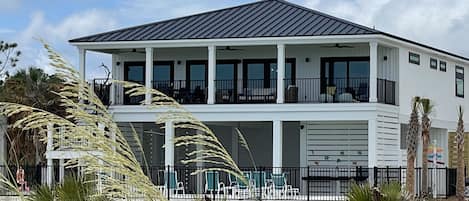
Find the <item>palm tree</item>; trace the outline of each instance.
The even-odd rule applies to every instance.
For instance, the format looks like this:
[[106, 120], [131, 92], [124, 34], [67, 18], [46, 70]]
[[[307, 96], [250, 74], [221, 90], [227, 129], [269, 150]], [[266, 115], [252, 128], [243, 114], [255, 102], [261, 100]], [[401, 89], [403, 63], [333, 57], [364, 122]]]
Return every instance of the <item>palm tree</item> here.
[[458, 111], [458, 122], [456, 132], [457, 154], [457, 179], [456, 190], [456, 194], [458, 201], [464, 201], [465, 180], [464, 165], [464, 130], [463, 111], [462, 106], [459, 106]]
[[412, 106], [409, 123], [409, 127], [406, 138], [407, 150], [407, 161], [406, 180], [406, 184], [407, 190], [411, 196], [415, 195], [414, 189], [415, 183], [415, 167], [414, 167], [416, 156], [417, 144], [419, 127], [419, 123], [418, 106], [420, 101], [420, 97], [414, 97], [412, 100]]
[[432, 111], [433, 107], [429, 98], [422, 98], [420, 101], [421, 110], [422, 118], [421, 116], [422, 130], [421, 136], [422, 138], [422, 189], [421, 191], [422, 197], [426, 197], [428, 193], [429, 189], [428, 188], [428, 162], [427, 158], [428, 148], [430, 140], [430, 134], [431, 122], [430, 117], [429, 117]]
[[[19, 70], [13, 75], [6, 78], [3, 85], [0, 86], [0, 101], [20, 103], [26, 105], [46, 110], [62, 116], [64, 113], [63, 107], [60, 106], [60, 100], [58, 96], [51, 91], [58, 91], [62, 85], [62, 80], [53, 75], [46, 74], [42, 69], [31, 67], [26, 70]], [[9, 157], [9, 162], [19, 162], [22, 164], [38, 164], [42, 159], [45, 148], [44, 144], [40, 142], [40, 137], [36, 131], [23, 131], [22, 129], [8, 128], [9, 146], [9, 156], [17, 156], [18, 158]], [[19, 119], [23, 118], [24, 115], [17, 115], [8, 118], [8, 122], [14, 122]]]

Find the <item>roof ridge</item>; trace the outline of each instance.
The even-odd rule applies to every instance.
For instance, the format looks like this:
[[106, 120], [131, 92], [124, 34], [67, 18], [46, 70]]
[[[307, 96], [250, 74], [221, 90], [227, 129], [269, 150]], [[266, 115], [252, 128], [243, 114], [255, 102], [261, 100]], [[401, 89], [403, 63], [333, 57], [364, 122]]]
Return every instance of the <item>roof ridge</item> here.
[[179, 17], [153, 22], [138, 25], [129, 27], [120, 28], [113, 30], [96, 34], [93, 34], [69, 40], [69, 42], [86, 38], [91, 37], [98, 37], [107, 34], [123, 31], [125, 31], [141, 27], [158, 24], [166, 23], [172, 21], [178, 20], [190, 17], [194, 17], [207, 14], [228, 10], [245, 7], [246, 6], [262, 3], [269, 1], [280, 1], [278, 0], [258, 0], [260, 1], [256, 1], [249, 3], [243, 4], [225, 8], [212, 10], [193, 14], [191, 14]]
[[346, 19], [344, 19], [337, 17], [331, 15], [311, 8], [305, 7], [301, 5], [292, 3], [286, 0], [273, 0], [271, 1], [276, 1], [282, 3], [290, 5], [308, 12], [312, 12], [318, 15], [329, 18], [333, 18], [334, 20], [342, 22], [353, 26], [357, 26], [360, 28], [365, 29], [368, 31], [377, 32], [381, 32], [381, 31], [368, 27], [367, 26], [352, 22]]

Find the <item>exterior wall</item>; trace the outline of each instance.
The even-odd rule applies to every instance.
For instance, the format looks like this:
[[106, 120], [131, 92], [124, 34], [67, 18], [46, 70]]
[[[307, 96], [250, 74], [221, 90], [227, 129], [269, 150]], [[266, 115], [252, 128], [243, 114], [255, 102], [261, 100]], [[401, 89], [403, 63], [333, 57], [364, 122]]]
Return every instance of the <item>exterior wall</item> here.
[[[400, 122], [405, 124], [408, 120], [408, 116], [410, 113], [412, 97], [417, 96], [430, 98], [433, 102], [435, 106], [432, 116], [432, 123], [435, 128], [444, 128], [454, 132], [456, 127], [457, 113], [457, 109], [458, 105], [462, 105], [467, 110], [469, 107], [469, 69], [467, 64], [458, 63], [451, 59], [425, 53], [411, 49], [405, 48], [399, 48], [399, 77], [400, 81], [399, 90], [400, 116], [401, 114]], [[465, 98], [456, 97], [455, 92], [455, 64], [465, 68]], [[438, 70], [430, 69], [430, 57], [447, 62], [447, 71], [443, 72], [439, 70], [439, 63]], [[409, 50], [420, 55], [420, 65], [413, 64], [409, 63]], [[465, 115], [464, 121], [469, 123], [469, 115]]]
[[399, 122], [398, 109], [394, 107], [390, 108], [384, 109], [377, 111], [376, 132], [376, 156], [377, 166], [383, 167], [386, 166], [395, 166], [399, 163], [400, 153], [400, 126]]
[[302, 132], [305, 132], [306, 136], [306, 141], [301, 142], [305, 144], [306, 162], [306, 166], [321, 167], [352, 167], [361, 166], [366, 167], [368, 164], [368, 126], [366, 121], [332, 121], [328, 122], [301, 122], [304, 127]]

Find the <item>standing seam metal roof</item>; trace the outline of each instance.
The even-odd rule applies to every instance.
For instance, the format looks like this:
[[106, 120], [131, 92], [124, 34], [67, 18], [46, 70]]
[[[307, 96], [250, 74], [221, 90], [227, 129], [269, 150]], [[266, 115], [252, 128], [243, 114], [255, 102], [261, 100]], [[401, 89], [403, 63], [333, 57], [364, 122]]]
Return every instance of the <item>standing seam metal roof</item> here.
[[379, 31], [341, 19], [313, 10], [306, 8], [281, 0], [265, 0], [233, 7], [157, 22], [93, 35], [70, 40], [70, 42], [100, 42], [123, 41], [162, 40], [192, 39], [237, 38], [260, 37], [312, 36], [331, 35], [346, 35], [369, 34], [379, 33]]

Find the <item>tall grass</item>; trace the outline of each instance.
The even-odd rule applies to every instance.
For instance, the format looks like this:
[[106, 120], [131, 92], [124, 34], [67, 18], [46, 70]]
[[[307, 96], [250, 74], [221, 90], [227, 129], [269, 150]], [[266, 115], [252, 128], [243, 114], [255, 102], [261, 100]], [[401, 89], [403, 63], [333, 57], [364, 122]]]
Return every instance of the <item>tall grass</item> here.
[[[82, 175], [96, 175], [85, 179], [85, 183], [99, 183], [97, 191], [93, 191], [95, 197], [102, 197], [118, 199], [123, 199], [139, 197], [145, 200], [166, 200], [162, 194], [145, 174], [121, 131], [113, 119], [107, 108], [100, 100], [86, 82], [82, 80], [76, 70], [48, 45], [44, 43], [44, 47], [47, 51], [51, 62], [50, 65], [55, 68], [57, 76], [65, 81], [65, 86], [59, 91], [53, 93], [61, 98], [61, 105], [65, 108], [68, 115], [64, 118], [43, 110], [15, 103], [0, 102], [0, 115], [11, 116], [21, 114], [22, 118], [13, 123], [12, 127], [25, 130], [35, 130], [39, 132], [43, 142], [47, 142], [47, 130], [52, 131], [54, 141], [61, 140], [61, 145], [66, 146], [77, 153], [79, 157], [67, 161], [65, 165], [68, 168], [81, 166]], [[241, 180], [245, 180], [240, 169], [213, 132], [205, 125], [180, 105], [173, 99], [154, 89], [148, 89], [141, 85], [129, 82], [113, 81], [124, 85], [129, 96], [137, 96], [151, 93], [153, 97], [151, 104], [145, 105], [150, 109], [156, 109], [160, 112], [157, 119], [155, 116], [155, 124], [171, 121], [176, 129], [188, 128], [198, 131], [193, 134], [180, 136], [174, 139], [175, 146], [195, 145], [203, 148], [187, 153], [190, 158], [181, 162], [185, 163], [195, 163], [200, 162], [205, 163], [207, 168], [197, 170], [191, 174], [196, 174], [208, 171], [220, 171], [229, 173], [237, 177]], [[16, 189], [8, 178], [0, 180], [4, 185]], [[134, 137], [138, 134], [133, 130]], [[58, 145], [54, 144], [55, 149]]]

